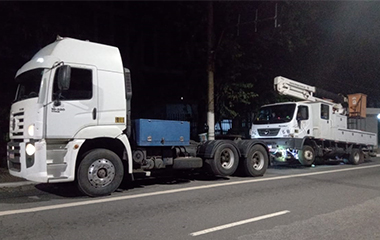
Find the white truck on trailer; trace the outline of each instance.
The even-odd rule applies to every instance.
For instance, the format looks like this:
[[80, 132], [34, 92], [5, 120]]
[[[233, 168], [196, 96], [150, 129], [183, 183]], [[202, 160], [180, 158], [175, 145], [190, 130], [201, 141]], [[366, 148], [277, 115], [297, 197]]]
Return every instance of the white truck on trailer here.
[[303, 165], [310, 166], [315, 162], [333, 161], [347, 159], [353, 164], [358, 164], [364, 161], [364, 158], [377, 147], [377, 134], [353, 129], [347, 129], [347, 98], [341, 97], [342, 102], [334, 102], [330, 100], [319, 98], [313, 95], [318, 91], [315, 87], [305, 84], [280, 76], [274, 79], [274, 88], [281, 94], [304, 100], [296, 102], [285, 102], [265, 105], [260, 108], [259, 113], [254, 120], [250, 132], [252, 138], [260, 139], [267, 143], [273, 160], [279, 162], [285, 162], [298, 161]]
[[28, 62], [19, 69], [16, 75], [18, 86], [15, 100], [11, 106], [9, 135], [10, 139], [7, 150], [7, 163], [10, 174], [33, 181], [50, 183], [75, 181], [82, 192], [90, 196], [98, 196], [110, 194], [118, 188], [123, 178], [142, 171], [150, 172], [163, 170], [192, 169], [207, 167], [216, 175], [228, 176], [234, 174], [239, 165], [247, 176], [259, 176], [265, 173], [268, 163], [269, 153], [265, 143], [258, 140], [216, 140], [197, 143], [190, 140], [190, 122], [143, 119], [130, 120], [131, 108], [132, 86], [129, 70], [124, 68], [118, 48], [111, 46], [73, 39], [59, 37], [55, 42], [43, 48]]

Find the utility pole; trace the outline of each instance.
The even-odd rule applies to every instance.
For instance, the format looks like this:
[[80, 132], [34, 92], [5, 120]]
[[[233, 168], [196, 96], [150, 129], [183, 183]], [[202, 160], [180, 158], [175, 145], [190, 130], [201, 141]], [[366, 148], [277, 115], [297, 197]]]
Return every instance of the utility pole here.
[[207, 70], [208, 74], [208, 109], [207, 116], [208, 136], [208, 140], [214, 140], [215, 138], [215, 121], [214, 98], [214, 61], [213, 38], [213, 2], [209, 0], [208, 7], [208, 27], [207, 31], [208, 45], [208, 56], [207, 60], [208, 64]]
[[275, 13], [274, 17], [263, 19], [258, 19], [258, 10], [256, 10], [256, 15], [254, 21], [240, 23], [240, 14], [238, 17], [238, 23], [232, 26], [228, 26], [224, 28], [220, 36], [216, 46], [214, 46], [214, 31], [213, 27], [214, 23], [214, 17], [213, 1], [208, 1], [208, 16], [207, 39], [208, 44], [207, 53], [207, 62], [208, 84], [208, 107], [207, 116], [208, 136], [208, 140], [215, 140], [215, 117], [214, 84], [215, 59], [216, 52], [222, 40], [225, 30], [231, 27], [237, 27], [237, 34], [239, 37], [239, 26], [242, 25], [255, 23], [255, 32], [257, 32], [257, 23], [270, 20], [274, 20], [274, 27], [277, 28], [278, 26], [277, 20], [278, 16], [277, 11], [277, 3], [275, 3]]

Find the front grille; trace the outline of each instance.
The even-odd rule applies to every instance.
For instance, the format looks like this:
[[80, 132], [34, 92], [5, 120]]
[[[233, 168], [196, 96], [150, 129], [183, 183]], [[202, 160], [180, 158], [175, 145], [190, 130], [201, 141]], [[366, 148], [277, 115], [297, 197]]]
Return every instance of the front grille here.
[[24, 112], [18, 112], [16, 113], [12, 113], [10, 119], [10, 123], [9, 127], [10, 131], [10, 136], [13, 137], [23, 137], [24, 123]]
[[277, 136], [280, 130], [280, 128], [274, 128], [272, 129], [258, 129], [258, 132], [260, 136]]
[[10, 169], [15, 171], [19, 171], [21, 170], [20, 155], [20, 142], [23, 140], [13, 140], [7, 143], [7, 156], [8, 164]]

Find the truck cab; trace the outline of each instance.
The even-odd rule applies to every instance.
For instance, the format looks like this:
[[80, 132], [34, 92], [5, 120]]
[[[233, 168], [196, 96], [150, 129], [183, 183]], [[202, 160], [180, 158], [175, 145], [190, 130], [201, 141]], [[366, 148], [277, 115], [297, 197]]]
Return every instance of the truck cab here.
[[305, 138], [313, 135], [313, 124], [314, 120], [311, 114], [311, 105], [307, 102], [286, 102], [284, 103], [280, 103], [265, 105], [260, 108], [259, 112], [253, 122], [250, 132], [251, 138], [258, 138], [267, 143], [270, 151], [277, 161], [285, 161], [297, 146], [301, 144]]
[[[123, 68], [119, 50], [115, 47], [68, 38], [61, 38], [40, 50], [33, 58], [19, 69], [16, 75], [18, 86], [16, 97], [11, 107], [10, 120], [10, 141], [8, 145], [8, 168], [12, 175], [39, 182], [53, 182], [74, 181], [75, 161], [69, 160], [77, 157], [86, 139], [108, 139], [116, 145], [122, 145], [127, 150], [126, 154], [131, 157], [132, 152], [127, 137], [121, 133], [126, 129], [127, 104], [127, 91], [125, 82], [130, 80], [128, 79], [129, 71]], [[70, 79], [70, 86], [62, 86], [59, 80], [66, 74]], [[69, 66], [70, 71], [63, 70]]]
[[266, 105], [260, 108], [259, 112], [257, 116], [254, 120], [253, 125], [251, 129], [251, 138], [269, 138], [278, 137], [285, 138], [289, 137], [302, 138], [311, 134], [313, 124], [312, 123], [313, 119], [309, 117], [309, 111], [310, 105], [305, 103], [286, 102], [288, 103], [282, 103]]

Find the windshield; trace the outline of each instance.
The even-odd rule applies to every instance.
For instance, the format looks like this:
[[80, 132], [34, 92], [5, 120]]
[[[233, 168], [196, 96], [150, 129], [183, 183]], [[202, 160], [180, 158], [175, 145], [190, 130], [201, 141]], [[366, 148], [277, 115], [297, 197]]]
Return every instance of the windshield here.
[[262, 124], [281, 123], [285, 123], [291, 121], [295, 112], [296, 104], [283, 104], [279, 105], [267, 106], [261, 108], [258, 115], [254, 120], [254, 124]]
[[16, 78], [16, 82], [18, 83], [18, 89], [15, 101], [20, 101], [25, 99], [38, 97], [39, 92], [43, 73], [44, 73], [44, 69], [43, 68], [39, 68], [37, 69], [31, 70], [24, 73], [20, 75]]

